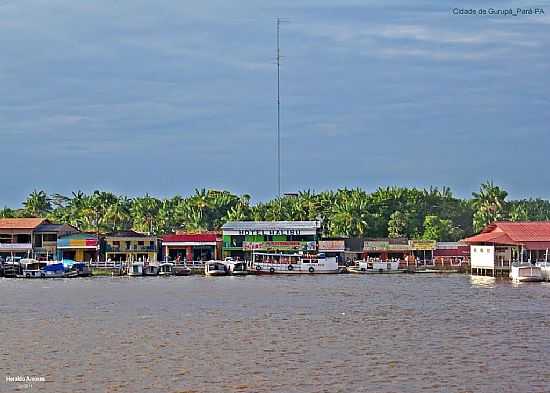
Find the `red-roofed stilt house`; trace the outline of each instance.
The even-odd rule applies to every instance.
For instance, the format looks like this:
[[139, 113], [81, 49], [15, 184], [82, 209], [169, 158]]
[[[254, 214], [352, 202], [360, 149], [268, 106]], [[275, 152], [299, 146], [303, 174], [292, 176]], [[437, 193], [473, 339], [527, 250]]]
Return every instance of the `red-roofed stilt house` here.
[[496, 222], [489, 225], [477, 235], [462, 240], [470, 245], [471, 267], [472, 274], [487, 275], [508, 275], [512, 262], [530, 262], [547, 261], [549, 257], [550, 241], [550, 221], [542, 222]]

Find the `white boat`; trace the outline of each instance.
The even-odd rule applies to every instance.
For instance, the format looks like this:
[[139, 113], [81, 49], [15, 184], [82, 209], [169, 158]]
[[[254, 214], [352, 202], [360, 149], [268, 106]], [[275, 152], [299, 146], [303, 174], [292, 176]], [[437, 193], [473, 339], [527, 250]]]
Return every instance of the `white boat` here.
[[159, 266], [158, 274], [162, 276], [166, 276], [173, 275], [174, 273], [174, 264], [169, 262], [164, 262], [166, 263], [161, 263]]
[[521, 264], [517, 263], [513, 263], [511, 267], [510, 276], [513, 282], [535, 282], [543, 280], [543, 276], [542, 272], [541, 267], [535, 266], [529, 263], [525, 263]]
[[537, 262], [536, 265], [538, 267], [541, 269], [542, 276], [544, 281], [550, 281], [550, 262], [546, 261], [547, 262]]
[[128, 276], [143, 276], [144, 264], [143, 262], [133, 262], [130, 266], [129, 270], [128, 271]]
[[205, 275], [210, 276], [218, 276], [227, 275], [228, 273], [227, 267], [224, 262], [212, 260], [212, 261], [205, 262]]
[[252, 256], [252, 265], [258, 274], [268, 273], [269, 274], [299, 274], [338, 273], [339, 269], [336, 257], [327, 257], [323, 254], [294, 254], [272, 253], [254, 253]]
[[404, 271], [399, 268], [399, 260], [390, 260], [384, 261], [376, 259], [368, 259], [366, 260], [360, 260], [356, 266], [348, 269], [351, 273], [400, 273]]
[[226, 266], [229, 273], [229, 274], [234, 275], [247, 275], [248, 273], [247, 265], [245, 261], [237, 261], [230, 257], [228, 257], [223, 261]]
[[24, 258], [20, 260], [20, 263], [22, 274], [17, 277], [30, 278], [42, 278], [46, 276], [42, 269], [44, 269], [47, 265], [47, 263], [43, 261], [39, 261], [35, 259]]
[[157, 276], [159, 273], [159, 265], [155, 264], [148, 264], [143, 267], [143, 275], [146, 276]]

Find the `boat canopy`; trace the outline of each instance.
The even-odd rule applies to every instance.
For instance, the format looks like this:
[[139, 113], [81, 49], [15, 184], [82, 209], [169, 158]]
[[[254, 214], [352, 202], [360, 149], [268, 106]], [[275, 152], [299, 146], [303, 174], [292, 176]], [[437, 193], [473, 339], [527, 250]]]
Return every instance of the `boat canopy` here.
[[54, 263], [56, 264], [51, 264], [44, 267], [43, 271], [45, 272], [52, 271], [50, 272], [55, 272], [66, 269], [65, 268], [63, 263]]

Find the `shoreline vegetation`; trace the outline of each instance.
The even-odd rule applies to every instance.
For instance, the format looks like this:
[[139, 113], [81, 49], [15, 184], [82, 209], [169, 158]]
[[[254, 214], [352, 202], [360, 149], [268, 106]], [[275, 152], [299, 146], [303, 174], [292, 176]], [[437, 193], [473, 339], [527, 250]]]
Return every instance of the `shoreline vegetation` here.
[[537, 221], [550, 220], [550, 201], [543, 199], [506, 200], [507, 192], [491, 182], [486, 182], [468, 199], [455, 197], [448, 187], [423, 189], [396, 187], [380, 188], [370, 193], [358, 188], [315, 193], [309, 190], [253, 204], [249, 195], [236, 195], [226, 191], [200, 189], [185, 197], [178, 195], [171, 198], [160, 199], [148, 195], [132, 198], [98, 190], [88, 194], [78, 191], [68, 196], [35, 190], [24, 201], [21, 208], [4, 207], [0, 212], [0, 218], [31, 217], [45, 217], [53, 222], [70, 224], [82, 231], [91, 231], [100, 233], [127, 229], [160, 235], [180, 230], [194, 231], [217, 230], [227, 221], [320, 220], [324, 237], [403, 237], [442, 241], [456, 241], [478, 232], [489, 223], [500, 220], [519, 221]]

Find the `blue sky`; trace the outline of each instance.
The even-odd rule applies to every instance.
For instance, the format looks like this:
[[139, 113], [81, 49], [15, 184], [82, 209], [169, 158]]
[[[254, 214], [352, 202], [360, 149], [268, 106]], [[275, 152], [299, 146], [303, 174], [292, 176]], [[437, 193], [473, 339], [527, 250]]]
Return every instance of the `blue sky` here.
[[189, 193], [203, 187], [249, 193], [258, 201], [276, 194], [275, 132], [276, 118], [275, 17], [288, 18], [281, 31], [283, 63], [281, 70], [282, 118], [282, 183], [284, 192], [359, 186], [371, 191], [380, 186], [449, 186], [459, 196], [467, 196], [488, 178], [508, 189], [512, 197], [550, 196], [550, 104], [550, 2], [533, 1], [529, 7], [545, 7], [545, 16], [453, 16], [452, 7], [516, 8], [520, 2], [493, 2], [313, 0], [244, 1], [40, 0], [0, 0], [0, 86], [0, 156], [2, 160], [0, 205], [17, 206], [33, 188], [60, 193], [101, 189], [131, 195], [149, 193], [160, 197]]

